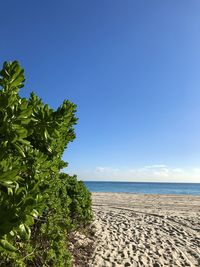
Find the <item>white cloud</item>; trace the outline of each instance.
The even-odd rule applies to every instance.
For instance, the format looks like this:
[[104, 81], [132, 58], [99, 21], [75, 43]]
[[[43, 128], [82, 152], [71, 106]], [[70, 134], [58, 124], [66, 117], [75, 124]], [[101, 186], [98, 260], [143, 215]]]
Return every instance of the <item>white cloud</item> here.
[[105, 171], [105, 167], [97, 167], [96, 169], [96, 173], [97, 172], [103, 173]]
[[183, 174], [184, 172], [184, 170], [180, 168], [175, 168], [171, 170], [175, 173]]
[[199, 174], [200, 176], [200, 168], [193, 168], [194, 173]]
[[[183, 169], [178, 167], [174, 168], [168, 166], [164, 164], [155, 164], [153, 165], [149, 165], [139, 168], [115, 168], [107, 166], [99, 166], [93, 169], [85, 169], [75, 170], [70, 174], [76, 173], [80, 179], [87, 180], [112, 181], [139, 181], [143, 182], [147, 181], [158, 182], [200, 182], [200, 168]], [[69, 172], [69, 169], [66, 171]]]
[[170, 174], [170, 170], [167, 168], [160, 168], [159, 170], [153, 171], [153, 174], [158, 177], [168, 177]]
[[117, 172], [120, 170], [116, 168], [106, 167], [97, 167], [96, 170], [97, 174], [98, 172], [101, 173], [112, 173]]
[[157, 168], [166, 168], [167, 166], [163, 164], [158, 164], [154, 165], [150, 165], [143, 167], [148, 169]]

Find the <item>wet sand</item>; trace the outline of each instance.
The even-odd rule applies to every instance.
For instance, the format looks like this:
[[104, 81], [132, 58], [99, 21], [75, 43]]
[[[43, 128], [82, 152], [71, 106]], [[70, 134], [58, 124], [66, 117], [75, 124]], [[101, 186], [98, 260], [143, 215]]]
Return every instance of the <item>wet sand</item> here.
[[180, 266], [185, 267], [189, 266], [194, 267], [200, 266], [200, 196], [172, 195], [149, 195], [135, 194], [113, 193], [92, 193], [93, 203], [93, 208], [95, 219], [93, 226], [95, 229], [95, 247], [92, 259], [87, 265], [91, 267], [115, 267], [119, 266], [146, 267], [157, 267], [166, 266], [171, 267]]

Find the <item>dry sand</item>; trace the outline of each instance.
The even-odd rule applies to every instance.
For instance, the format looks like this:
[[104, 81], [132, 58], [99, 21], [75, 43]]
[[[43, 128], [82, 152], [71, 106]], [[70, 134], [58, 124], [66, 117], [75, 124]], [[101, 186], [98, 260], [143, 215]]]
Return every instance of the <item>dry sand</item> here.
[[88, 266], [93, 267], [129, 266], [136, 267], [144, 266], [149, 267], [169, 266], [171, 267], [180, 266], [184, 267], [191, 266], [196, 266], [200, 267], [200, 196], [166, 195], [151, 195], [135, 194], [113, 193], [92, 193], [93, 203], [93, 209], [95, 216], [94, 226], [96, 230], [96, 241], [95, 248], [92, 259]]

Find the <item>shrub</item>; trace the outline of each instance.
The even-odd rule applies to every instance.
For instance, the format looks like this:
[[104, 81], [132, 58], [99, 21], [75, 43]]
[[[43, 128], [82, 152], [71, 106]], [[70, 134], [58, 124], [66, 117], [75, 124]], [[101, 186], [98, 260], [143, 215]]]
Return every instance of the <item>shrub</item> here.
[[67, 100], [56, 110], [52, 109], [47, 105], [45, 105], [33, 92], [28, 99], [20, 97], [19, 91], [24, 85], [24, 72], [17, 61], [12, 62], [5, 62], [0, 73], [0, 194], [0, 266], [11, 266], [15, 267], [32, 266], [51, 266], [62, 267], [70, 266], [70, 255], [67, 249], [67, 237], [70, 230], [85, 224], [91, 220], [91, 199], [90, 194], [82, 182], [78, 182], [75, 176], [71, 177], [59, 171], [68, 165], [62, 161], [62, 155], [69, 142], [73, 141], [75, 137], [73, 126], [76, 124], [77, 120], [75, 116], [76, 106]]

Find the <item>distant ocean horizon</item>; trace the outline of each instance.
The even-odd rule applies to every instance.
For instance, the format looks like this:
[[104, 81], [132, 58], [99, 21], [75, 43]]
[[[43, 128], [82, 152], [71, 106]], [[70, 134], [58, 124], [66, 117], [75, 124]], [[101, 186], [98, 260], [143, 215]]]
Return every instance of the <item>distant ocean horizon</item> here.
[[200, 183], [171, 183], [161, 182], [163, 183], [157, 182], [117, 182], [111, 181], [113, 182], [107, 181], [84, 181], [85, 184], [89, 191], [94, 192], [108, 192], [129, 193], [154, 194], [176, 194], [181, 195], [179, 194], [188, 195], [200, 195]]

